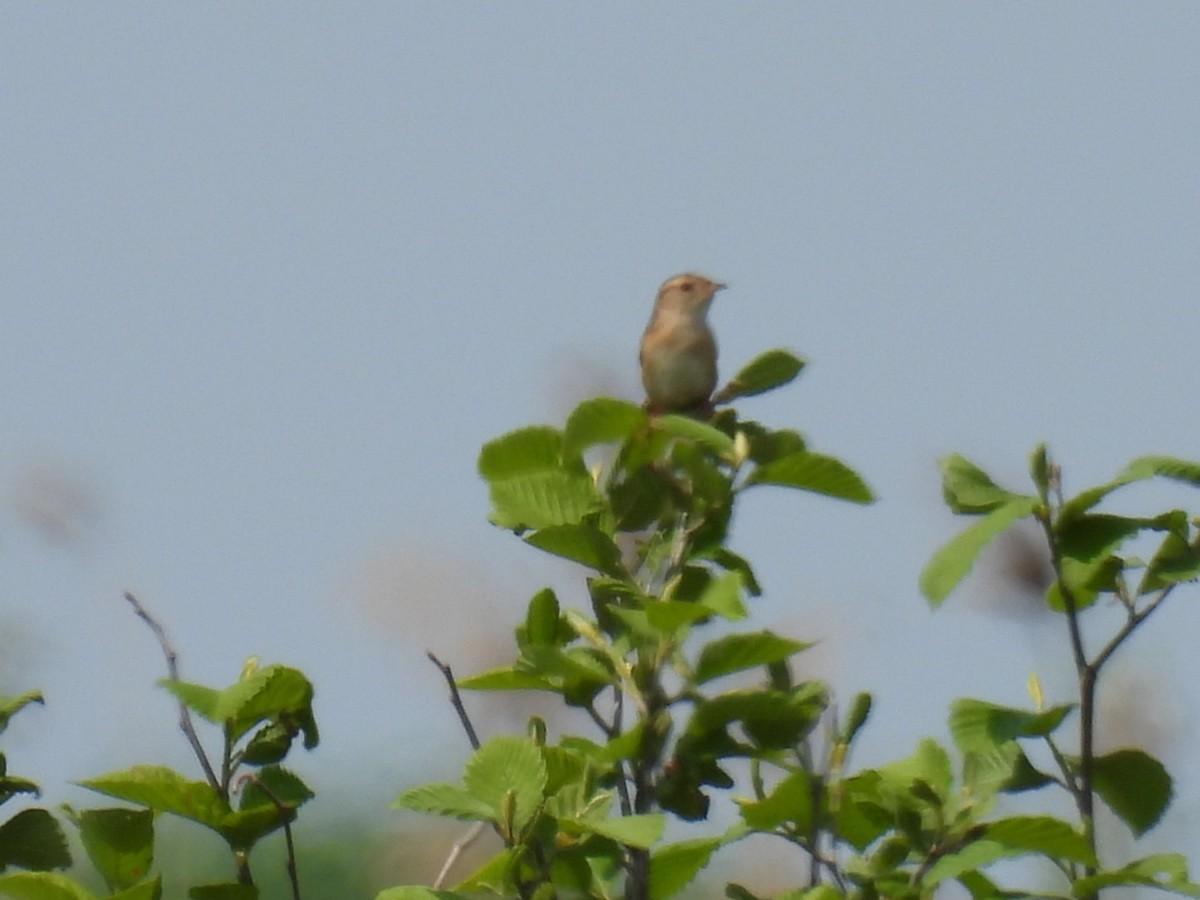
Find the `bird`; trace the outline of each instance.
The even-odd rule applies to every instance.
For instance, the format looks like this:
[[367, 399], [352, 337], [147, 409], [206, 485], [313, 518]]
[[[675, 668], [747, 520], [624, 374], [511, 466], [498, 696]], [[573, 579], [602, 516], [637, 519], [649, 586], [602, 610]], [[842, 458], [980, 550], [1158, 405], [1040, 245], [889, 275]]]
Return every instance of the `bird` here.
[[717, 382], [717, 345], [707, 320], [707, 314], [716, 293], [727, 286], [695, 273], [683, 273], [667, 279], [659, 288], [651, 317], [641, 340], [639, 357], [642, 381], [647, 397], [645, 407], [651, 414], [674, 413], [711, 414], [710, 399]]

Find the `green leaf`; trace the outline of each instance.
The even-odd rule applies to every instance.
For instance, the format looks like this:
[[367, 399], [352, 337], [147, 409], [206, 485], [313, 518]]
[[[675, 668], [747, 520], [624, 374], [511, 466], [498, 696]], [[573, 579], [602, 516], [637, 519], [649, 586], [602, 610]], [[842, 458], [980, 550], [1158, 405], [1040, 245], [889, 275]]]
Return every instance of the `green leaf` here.
[[570, 415], [567, 421], [563, 438], [564, 453], [569, 457], [577, 456], [584, 450], [597, 444], [619, 442], [624, 441], [648, 420], [647, 414], [638, 406], [623, 400], [602, 397], [583, 401]]
[[560, 646], [560, 606], [553, 590], [546, 588], [538, 592], [531, 598], [527, 611], [523, 639], [527, 644], [556, 646]]
[[1179, 481], [1196, 486], [1200, 486], [1200, 463], [1167, 456], [1145, 456], [1133, 460], [1117, 478], [1128, 482], [1157, 476]]
[[756, 633], [731, 634], [708, 643], [701, 652], [694, 675], [695, 683], [699, 685], [729, 674], [787, 659], [812, 645], [780, 637], [769, 631], [764, 630]]
[[757, 831], [772, 832], [785, 823], [792, 823], [796, 833], [807, 833], [811, 823], [813, 799], [813, 785], [808, 774], [801, 769], [788, 775], [773, 788], [768, 796], [758, 801], [737, 800], [741, 815], [747, 826]]
[[771, 484], [807, 490], [835, 498], [863, 504], [871, 503], [875, 498], [867, 485], [857, 473], [837, 459], [806, 451], [791, 454], [757, 467], [749, 477], [747, 484]]
[[729, 621], [739, 621], [747, 616], [747, 611], [741, 599], [742, 585], [741, 575], [734, 570], [711, 580], [704, 588], [697, 601], [698, 605], [707, 609]]
[[125, 801], [192, 820], [219, 831], [233, 811], [207, 782], [190, 781], [168, 768], [157, 766], [135, 766], [126, 770], [78, 782], [83, 787]]
[[400, 794], [393, 803], [393, 807], [466, 820], [476, 820], [491, 821], [496, 810], [488, 803], [459, 786], [446, 783], [429, 783], [412, 788]]
[[457, 680], [459, 688], [465, 690], [489, 690], [501, 691], [524, 690], [540, 690], [553, 691], [557, 689], [552, 680], [540, 674], [516, 669], [506, 665]]
[[670, 414], [656, 417], [651, 420], [653, 427], [657, 430], [678, 438], [683, 438], [704, 446], [721, 454], [728, 454], [733, 452], [733, 439], [718, 429], [705, 423], [683, 415]]
[[578, 819], [570, 821], [570, 826], [583, 832], [596, 834], [608, 838], [626, 846], [647, 849], [660, 839], [665, 828], [666, 818], [661, 814], [646, 814], [612, 818]]
[[990, 512], [1023, 497], [996, 485], [984, 471], [961, 455], [954, 454], [938, 460], [943, 479], [942, 488], [945, 501], [954, 513], [974, 515]]
[[563, 436], [558, 430], [548, 426], [531, 426], [508, 433], [487, 443], [482, 447], [478, 460], [478, 471], [483, 478], [490, 482], [502, 481], [513, 477], [562, 468], [563, 462]]
[[595, 526], [584, 523], [546, 526], [525, 536], [525, 541], [531, 545], [557, 556], [574, 561], [600, 572], [617, 577], [623, 573], [620, 552], [610, 537]]
[[526, 738], [504, 736], [490, 739], [468, 759], [464, 772], [464, 785], [468, 793], [492, 808], [497, 815], [505, 809], [506, 796], [511, 793], [513, 806], [512, 820], [516, 829], [521, 830], [536, 813], [542, 802], [547, 782], [547, 768], [539, 748]]
[[15, 898], [19, 900], [99, 900], [94, 895], [73, 879], [60, 873], [40, 872], [21, 872], [0, 876], [0, 897]]
[[167, 679], [161, 680], [160, 684], [191, 708], [210, 721], [228, 726], [235, 741], [262, 721], [284, 721], [291, 731], [303, 731], [305, 747], [311, 749], [317, 745], [319, 738], [311, 708], [313, 686], [299, 670], [276, 664], [256, 669], [229, 687], [219, 691], [204, 686]]
[[104, 879], [110, 891], [124, 890], [138, 884], [149, 876], [153, 859], [154, 839], [154, 813], [148, 809], [139, 810], [120, 808], [82, 810], [78, 815], [75, 823], [79, 829], [82, 843], [91, 862]]
[[108, 900], [161, 900], [163, 894], [161, 880], [161, 876], [156, 876], [125, 889], [114, 893], [109, 896]]
[[58, 822], [45, 809], [31, 808], [19, 812], [0, 826], [0, 871], [11, 865], [29, 869], [44, 870], [69, 866], [71, 862], [66, 839]]
[[708, 553], [708, 558], [728, 572], [736, 572], [741, 575], [744, 588], [750, 596], [756, 597], [761, 595], [762, 590], [748, 561], [739, 555], [722, 546], [718, 546]]
[[1036, 497], [1016, 497], [1010, 501], [995, 507], [980, 519], [954, 537], [935, 553], [921, 574], [920, 587], [930, 604], [936, 608], [969, 572], [979, 554], [995, 537], [1032, 512], [1039, 502]]
[[1031, 477], [1038, 491], [1039, 496], [1045, 503], [1049, 495], [1050, 483], [1050, 463], [1045, 443], [1039, 443], [1031, 454], [1030, 459], [1030, 471]]
[[1062, 562], [1062, 578], [1075, 596], [1079, 607], [1086, 606], [1098, 591], [1110, 589], [1113, 578], [1120, 567], [1120, 562], [1110, 558], [1120, 545], [1144, 530], [1160, 530], [1168, 525], [1168, 520], [1137, 518], [1100, 514], [1081, 514], [1069, 520], [1060, 519], [1056, 526]]
[[241, 794], [239, 809], [244, 811], [263, 807], [278, 808], [276, 802], [292, 809], [299, 807], [315, 796], [305, 783], [294, 773], [277, 765], [270, 765], [261, 768], [253, 778], [247, 780]]
[[491, 520], [500, 527], [520, 530], [581, 522], [599, 504], [599, 496], [592, 478], [587, 473], [556, 469], [515, 476], [490, 482]]
[[952, 702], [949, 720], [949, 727], [956, 745], [962, 753], [986, 753], [998, 746], [1021, 738], [1041, 737], [1052, 733], [1073, 709], [1074, 705], [1062, 705], [1037, 713], [998, 705], [979, 700], [962, 698]]
[[657, 601], [647, 605], [644, 612], [648, 624], [661, 634], [674, 634], [681, 628], [711, 616], [714, 612], [701, 604], [683, 601]]
[[675, 895], [692, 882], [701, 869], [707, 864], [713, 853], [722, 843], [717, 838], [703, 838], [672, 843], [656, 850], [650, 855], [649, 900], [664, 900]]
[[1089, 865], [1095, 865], [1095, 859], [1085, 837], [1066, 822], [1047, 816], [1015, 816], [984, 824], [981, 836], [1011, 849], [1042, 854], [1050, 858]]
[[[968, 873], [985, 867], [1001, 859], [1024, 855], [1027, 851], [1020, 849], [1015, 849], [990, 840], [973, 840], [955, 852], [941, 857], [930, 867], [922, 881], [923, 885], [933, 886], [950, 879], [956, 879]], [[993, 897], [999, 895], [986, 895]]]
[[953, 779], [949, 755], [937, 742], [930, 738], [923, 738], [909, 757], [890, 763], [875, 770], [879, 774], [881, 787], [885, 788], [894, 796], [903, 798], [911, 794], [914, 782], [922, 782], [924, 786], [934, 791], [943, 802], [950, 794]]
[[399, 886], [386, 889], [375, 896], [375, 900], [467, 900], [467, 895], [446, 891], [436, 890], [421, 886]]
[[0, 734], [6, 729], [11, 718], [22, 709], [32, 703], [44, 704], [44, 698], [40, 692], [34, 691], [16, 696], [0, 696]]
[[1110, 808], [1131, 830], [1136, 837], [1141, 837], [1157, 823], [1172, 799], [1172, 779], [1160, 762], [1142, 751], [1134, 749], [1123, 749], [1095, 758], [1093, 765], [1094, 785], [1096, 791]]
[[727, 385], [720, 390], [713, 401], [721, 403], [740, 397], [754, 396], [785, 385], [797, 377], [805, 363], [787, 350], [775, 349], [762, 353], [741, 369]]
[[1200, 547], [1190, 543], [1176, 533], [1171, 532], [1166, 534], [1161, 545], [1149, 564], [1137, 590], [1139, 596], [1150, 592], [1159, 590], [1169, 584], [1195, 580], [1200, 577]]
[[1076, 880], [1072, 886], [1072, 897], [1090, 897], [1103, 888], [1114, 886], [1143, 886], [1152, 887], [1191, 897], [1200, 897], [1200, 886], [1190, 881], [1186, 858], [1179, 854], [1158, 854], [1134, 861], [1121, 868]]

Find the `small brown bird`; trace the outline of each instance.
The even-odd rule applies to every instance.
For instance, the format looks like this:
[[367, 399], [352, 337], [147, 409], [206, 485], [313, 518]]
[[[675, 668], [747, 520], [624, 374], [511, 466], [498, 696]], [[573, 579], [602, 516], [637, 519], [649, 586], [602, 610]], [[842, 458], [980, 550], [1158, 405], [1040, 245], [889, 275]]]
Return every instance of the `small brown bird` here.
[[707, 313], [715, 294], [726, 286], [696, 274], [686, 273], [669, 278], [659, 289], [651, 318], [643, 335], [640, 347], [641, 378], [647, 395], [646, 409], [652, 413], [687, 412], [708, 412], [710, 399], [717, 382], [717, 350], [715, 341], [706, 319]]

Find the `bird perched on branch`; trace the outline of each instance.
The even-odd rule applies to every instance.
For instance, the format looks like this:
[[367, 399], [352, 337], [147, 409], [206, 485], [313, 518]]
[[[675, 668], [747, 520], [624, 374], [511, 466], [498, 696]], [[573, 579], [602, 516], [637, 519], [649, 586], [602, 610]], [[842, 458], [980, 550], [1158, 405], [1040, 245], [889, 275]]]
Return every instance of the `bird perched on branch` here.
[[706, 317], [715, 294], [726, 286], [692, 272], [671, 277], [659, 288], [651, 318], [641, 340], [640, 351], [641, 378], [647, 395], [646, 408], [651, 413], [681, 412], [707, 415], [711, 413], [711, 397], [717, 382], [717, 347]]

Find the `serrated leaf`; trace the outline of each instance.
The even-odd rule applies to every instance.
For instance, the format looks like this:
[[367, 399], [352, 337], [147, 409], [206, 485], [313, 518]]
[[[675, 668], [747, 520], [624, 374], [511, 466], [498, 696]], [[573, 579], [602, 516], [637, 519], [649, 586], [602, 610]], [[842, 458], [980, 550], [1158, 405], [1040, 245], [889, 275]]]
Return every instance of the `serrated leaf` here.
[[1196, 486], [1200, 486], [1200, 463], [1173, 457], [1161, 456], [1144, 456], [1134, 460], [1119, 474], [1118, 479], [1128, 481], [1140, 480], [1158, 476], [1187, 483]]
[[1134, 749], [1125, 749], [1112, 752], [1096, 758], [1093, 764], [1094, 788], [1113, 812], [1126, 824], [1137, 837], [1141, 837], [1158, 822], [1173, 797], [1172, 779], [1160, 762], [1142, 751]]
[[942, 488], [945, 501], [954, 513], [974, 515], [986, 513], [1012, 502], [1022, 496], [1001, 488], [980, 468], [959, 454], [954, 454], [938, 460], [939, 467], [942, 473]]
[[718, 838], [702, 838], [669, 844], [652, 852], [650, 863], [649, 892], [650, 900], [664, 900], [675, 895], [693, 881], [700, 870], [706, 866], [713, 853], [722, 844]]
[[82, 787], [155, 810], [175, 814], [217, 829], [232, 810], [206, 782], [190, 781], [172, 770], [158, 766], [135, 766], [126, 770], [78, 782]]
[[643, 814], [612, 818], [580, 819], [570, 821], [570, 826], [583, 832], [596, 834], [608, 838], [626, 846], [647, 849], [660, 839], [665, 828], [666, 818], [661, 814]]
[[538, 747], [526, 738], [510, 737], [496, 737], [487, 741], [469, 758], [464, 771], [464, 786], [469, 793], [492, 808], [498, 814], [505, 808], [505, 796], [511, 794], [513, 807], [512, 820], [515, 828], [520, 830], [530, 821], [542, 802], [547, 782], [546, 764]]
[[393, 803], [393, 808], [400, 808], [466, 820], [491, 820], [495, 814], [493, 806], [459, 786], [447, 783], [431, 783], [418, 786], [405, 791], [399, 795]]
[[653, 427], [657, 430], [678, 438], [683, 438], [704, 446], [721, 454], [730, 454], [734, 447], [733, 439], [718, 429], [708, 424], [686, 416], [674, 414], [669, 414], [656, 417], [651, 420]]
[[832, 497], [862, 504], [872, 503], [875, 498], [867, 485], [857, 473], [836, 458], [801, 450], [755, 468], [748, 480], [748, 484], [770, 484], [801, 489]]
[[148, 877], [153, 860], [154, 838], [154, 815], [152, 811], [120, 808], [82, 810], [76, 820], [84, 848], [91, 862], [104, 879], [111, 892], [133, 887]]
[[568, 417], [563, 436], [564, 453], [570, 457], [576, 456], [589, 447], [599, 444], [624, 441], [649, 419], [647, 415], [640, 407], [626, 401], [602, 397], [587, 400], [577, 406]]
[[949, 720], [949, 727], [957, 747], [964, 753], [988, 752], [999, 745], [1025, 737], [1040, 737], [1052, 733], [1073, 709], [1074, 705], [1062, 705], [1040, 712], [1030, 712], [973, 699], [962, 698], [952, 702]]
[[311, 749], [317, 745], [319, 738], [311, 707], [313, 687], [301, 671], [289, 667], [274, 664], [253, 671], [229, 687], [219, 691], [200, 685], [166, 679], [159, 683], [191, 708], [210, 721], [227, 725], [235, 741], [261, 722], [285, 719], [289, 727], [303, 732], [305, 747]]
[[601, 530], [590, 524], [580, 523], [546, 526], [525, 536], [525, 542], [546, 552], [576, 562], [607, 575], [618, 577], [623, 573], [620, 552], [611, 538]]
[[1058, 859], [1089, 865], [1095, 865], [1094, 856], [1084, 836], [1066, 822], [1047, 816], [1014, 816], [987, 823], [982, 826], [982, 837], [995, 841], [1008, 848], [1042, 854], [1052, 859]]
[[731, 634], [708, 643], [701, 652], [694, 675], [695, 683], [699, 685], [732, 673], [783, 660], [809, 647], [811, 643], [803, 643], [784, 638], [766, 630], [755, 633]]
[[478, 471], [483, 478], [490, 482], [561, 468], [563, 461], [563, 436], [558, 430], [548, 426], [532, 426], [510, 432], [485, 444], [481, 449], [478, 459]]
[[1021, 519], [1031, 514], [1039, 501], [1034, 497], [1018, 497], [994, 508], [980, 519], [954, 537], [935, 553], [920, 575], [920, 590], [935, 609], [969, 572], [981, 551], [996, 537]]
[[0, 826], [0, 871], [9, 866], [38, 870], [61, 868], [71, 865], [66, 839], [58, 822], [46, 809], [33, 808], [20, 811]]
[[1118, 886], [1143, 886], [1152, 887], [1191, 897], [1200, 897], [1200, 886], [1192, 882], [1189, 877], [1186, 857], [1179, 854], [1158, 854], [1134, 861], [1119, 869], [1076, 880], [1072, 886], [1072, 895], [1076, 897], [1091, 897], [1103, 888]]
[[803, 361], [787, 350], [773, 349], [760, 354], [740, 370], [728, 384], [720, 390], [713, 401], [719, 403], [742, 397], [754, 396], [782, 386], [795, 379], [805, 365]]
[[592, 479], [586, 472], [557, 469], [550, 469], [491, 481], [489, 493], [492, 506], [491, 520], [498, 526], [518, 530], [579, 523], [599, 504], [599, 495]]

